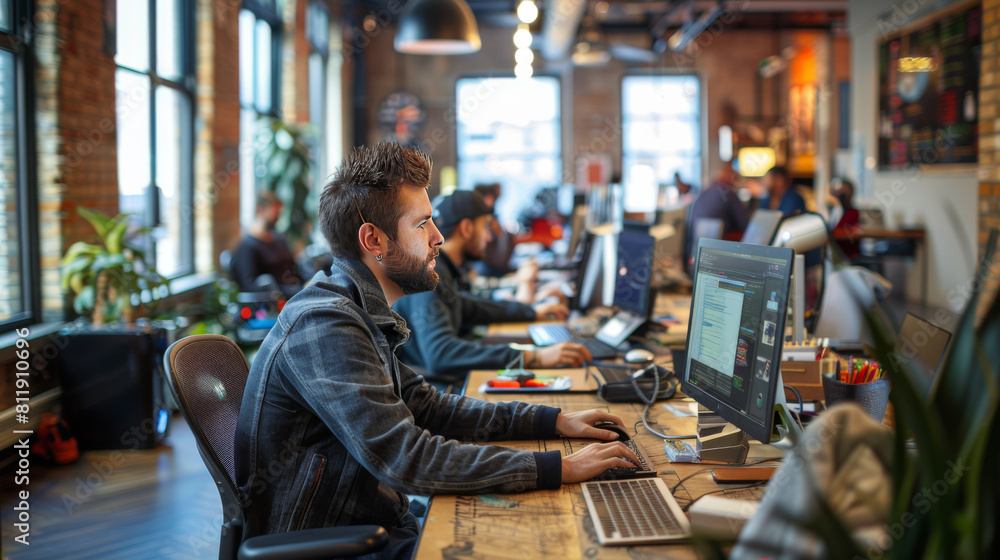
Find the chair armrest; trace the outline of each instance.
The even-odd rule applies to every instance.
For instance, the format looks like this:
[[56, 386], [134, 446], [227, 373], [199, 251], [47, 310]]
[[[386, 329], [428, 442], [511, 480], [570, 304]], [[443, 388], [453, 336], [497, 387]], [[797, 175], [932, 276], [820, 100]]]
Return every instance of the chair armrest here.
[[302, 560], [325, 559], [341, 557], [352, 557], [378, 551], [385, 547], [389, 540], [387, 532], [382, 527], [371, 525], [319, 528], [257, 536], [242, 543], [238, 555], [239, 560], [269, 560], [273, 559]]

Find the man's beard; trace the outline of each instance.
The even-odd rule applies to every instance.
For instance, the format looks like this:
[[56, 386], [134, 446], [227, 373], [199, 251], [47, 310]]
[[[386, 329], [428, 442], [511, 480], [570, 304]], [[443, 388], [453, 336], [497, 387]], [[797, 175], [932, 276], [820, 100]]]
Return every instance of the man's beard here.
[[425, 260], [420, 259], [405, 252], [397, 243], [390, 239], [384, 263], [386, 275], [400, 287], [404, 294], [410, 294], [434, 290], [437, 286], [440, 277], [433, 269], [427, 268], [431, 261], [439, 256], [439, 250], [435, 249], [432, 255]]

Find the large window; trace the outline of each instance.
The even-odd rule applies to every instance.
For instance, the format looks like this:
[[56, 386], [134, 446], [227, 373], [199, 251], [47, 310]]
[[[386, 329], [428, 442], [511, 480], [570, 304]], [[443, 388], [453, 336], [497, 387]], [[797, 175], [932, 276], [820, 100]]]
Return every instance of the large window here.
[[309, 111], [310, 121], [316, 134], [312, 138], [313, 188], [310, 193], [309, 202], [312, 211], [316, 211], [318, 207], [319, 194], [327, 176], [328, 160], [328, 122], [327, 118], [328, 78], [328, 63], [330, 47], [330, 11], [324, 3], [313, 1], [307, 6], [306, 19], [306, 37], [310, 47], [308, 64], [309, 100]]
[[657, 189], [660, 184], [675, 185], [675, 173], [686, 183], [700, 189], [702, 181], [702, 155], [701, 92], [699, 79], [692, 75], [650, 75], [646, 76], [626, 76], [622, 82], [623, 143], [622, 166], [622, 178], [625, 188], [625, 210], [630, 211], [650, 211], [649, 202], [657, 201]]
[[31, 60], [30, 47], [19, 22], [30, 21], [30, 14], [14, 11], [29, 3], [0, 0], [0, 331], [30, 323], [39, 317], [40, 303], [37, 250], [38, 239], [34, 213], [37, 208], [32, 179], [28, 176], [30, 169], [29, 158], [33, 158], [31, 136], [33, 121], [29, 108], [31, 97], [29, 74], [27, 67]]
[[116, 99], [120, 212], [130, 213], [135, 224], [149, 228], [151, 232], [144, 241], [147, 252], [153, 257], [158, 271], [165, 276], [173, 277], [194, 272], [193, 217], [193, 188], [194, 18], [192, 3], [181, 0], [135, 0], [117, 2]]
[[281, 22], [275, 0], [244, 0], [239, 17], [239, 85], [241, 111], [240, 116], [240, 223], [247, 227], [253, 220], [258, 175], [263, 175], [262, 163], [255, 159], [256, 150], [254, 143], [259, 119], [264, 116], [279, 117], [280, 40]]
[[561, 186], [562, 180], [560, 125], [560, 83], [555, 77], [537, 77], [529, 79], [485, 77], [459, 79], [457, 83], [457, 140], [458, 188], [469, 189], [480, 183], [501, 183], [503, 191], [496, 208], [498, 217], [508, 223], [517, 219], [522, 210], [532, 202], [540, 188]]

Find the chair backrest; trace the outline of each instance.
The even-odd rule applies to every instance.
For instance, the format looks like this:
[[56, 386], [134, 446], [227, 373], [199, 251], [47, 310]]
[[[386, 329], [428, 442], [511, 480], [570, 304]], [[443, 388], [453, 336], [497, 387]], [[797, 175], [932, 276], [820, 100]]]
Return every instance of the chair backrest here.
[[249, 370], [247, 361], [238, 344], [223, 335], [204, 334], [186, 337], [173, 343], [169, 348], [164, 359], [170, 389], [195, 437], [201, 454], [219, 489], [227, 522], [234, 520], [242, 524], [243, 516], [235, 488], [235, 458], [234, 443], [238, 417]]

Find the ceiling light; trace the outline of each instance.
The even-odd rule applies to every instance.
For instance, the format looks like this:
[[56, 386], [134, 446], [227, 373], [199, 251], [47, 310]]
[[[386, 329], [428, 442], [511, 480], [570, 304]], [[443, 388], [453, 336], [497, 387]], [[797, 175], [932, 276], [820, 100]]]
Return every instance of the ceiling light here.
[[514, 71], [516, 78], [530, 78], [533, 73], [533, 69], [530, 64], [526, 64], [518, 63], [515, 67]]
[[533, 23], [537, 18], [539, 12], [535, 3], [531, 0], [524, 0], [517, 6], [517, 15], [521, 22], [528, 24]]
[[531, 65], [534, 59], [534, 55], [532, 50], [527, 48], [518, 48], [515, 53], [515, 60], [517, 64], [524, 64]]
[[415, 0], [407, 4], [400, 16], [394, 41], [395, 50], [402, 53], [447, 55], [472, 53], [481, 50], [481, 41], [475, 16], [467, 3], [463, 0]]
[[513, 37], [513, 42], [517, 48], [529, 48], [532, 43], [532, 36], [527, 24], [519, 24], [518, 28]]

